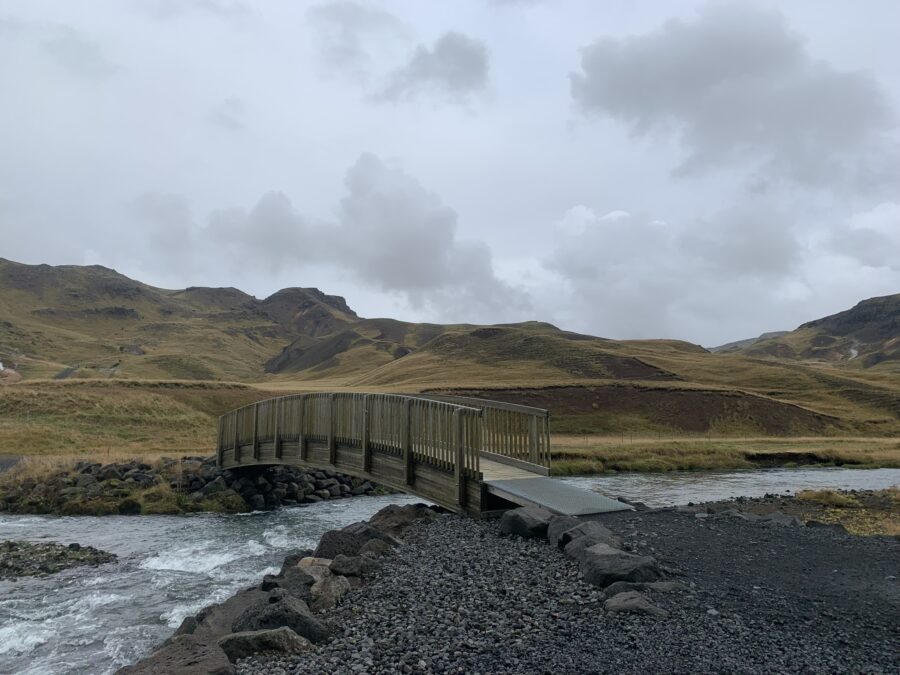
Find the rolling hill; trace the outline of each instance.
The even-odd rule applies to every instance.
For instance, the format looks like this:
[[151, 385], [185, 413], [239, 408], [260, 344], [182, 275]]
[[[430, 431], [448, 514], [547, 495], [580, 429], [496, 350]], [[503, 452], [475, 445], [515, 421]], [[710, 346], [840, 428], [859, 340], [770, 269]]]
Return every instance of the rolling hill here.
[[[673, 340], [618, 341], [569, 332], [541, 321], [487, 326], [427, 324], [358, 316], [343, 299], [312, 288], [287, 288], [261, 300], [233, 288], [162, 289], [143, 284], [104, 267], [27, 265], [0, 259], [0, 382], [12, 385], [0, 389], [0, 412], [14, 391], [39, 391], [64, 403], [78, 386], [92, 402], [130, 382], [129, 397], [144, 385], [149, 396], [197, 398], [210, 416], [224, 411], [235, 396], [215, 392], [242, 382], [242, 401], [283, 390], [346, 389], [393, 391], [464, 391], [468, 394], [515, 400], [551, 408], [560, 430], [605, 432], [627, 430], [797, 435], [850, 434], [890, 435], [900, 432], [900, 377], [896, 377], [898, 296], [868, 300], [846, 312], [805, 324], [791, 333], [768, 336], [713, 353], [697, 345]], [[858, 350], [858, 358], [827, 358], [851, 348]], [[170, 381], [193, 381], [204, 386], [168, 387]], [[19, 415], [25, 409], [18, 393], [14, 409]], [[140, 404], [151, 410], [155, 404], [149, 398]]]
[[722, 345], [712, 351], [744, 354], [748, 356], [798, 361], [829, 363], [859, 369], [873, 368], [900, 372], [900, 294], [865, 299], [851, 309], [803, 324], [793, 331], [763, 334], [758, 338]]

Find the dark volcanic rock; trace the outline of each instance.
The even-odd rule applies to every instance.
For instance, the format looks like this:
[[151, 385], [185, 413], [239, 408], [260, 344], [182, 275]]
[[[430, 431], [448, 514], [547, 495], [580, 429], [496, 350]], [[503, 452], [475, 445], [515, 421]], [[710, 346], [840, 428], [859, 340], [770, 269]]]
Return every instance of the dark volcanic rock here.
[[603, 587], [618, 581], [644, 582], [658, 580], [662, 575], [653, 557], [634, 555], [611, 547], [605, 544], [599, 543], [591, 546], [584, 550], [580, 562], [580, 567], [586, 581], [595, 585]]
[[266, 603], [250, 605], [232, 624], [232, 632], [256, 631], [288, 627], [299, 635], [313, 642], [318, 642], [328, 638], [328, 629], [312, 613], [305, 602], [287, 593], [278, 593], [279, 588], [270, 593]]
[[585, 522], [576, 517], [567, 515], [555, 515], [549, 519], [547, 534], [547, 539], [550, 545], [560, 547], [559, 540], [563, 533]]
[[398, 536], [403, 530], [417, 520], [433, 520], [436, 516], [436, 512], [424, 504], [410, 504], [405, 506], [394, 505], [388, 505], [376, 513], [368, 522], [372, 527], [394, 536]]
[[333, 559], [339, 554], [350, 556], [357, 555], [362, 546], [371, 540], [381, 540], [391, 544], [394, 540], [392, 536], [381, 531], [364, 522], [357, 522], [338, 530], [330, 530], [323, 535], [314, 553], [314, 557]]
[[525, 538], [546, 538], [549, 524], [553, 514], [546, 510], [535, 507], [523, 507], [506, 511], [502, 516], [500, 522], [500, 533], [505, 534], [513, 534]]
[[231, 661], [233, 662], [259, 652], [275, 652], [285, 654], [299, 653], [311, 649], [311, 642], [285, 626], [277, 629], [244, 632], [228, 634], [219, 639], [217, 643]]
[[134, 665], [125, 667], [117, 671], [116, 675], [231, 675], [236, 672], [224, 651], [215, 644], [202, 641], [192, 635], [181, 635], [176, 637], [148, 657]]
[[654, 605], [643, 595], [639, 591], [632, 590], [622, 592], [614, 595], [604, 602], [604, 609], [610, 612], [627, 612], [639, 614], [646, 614], [660, 617], [664, 617], [668, 616], [668, 612], [659, 608]]

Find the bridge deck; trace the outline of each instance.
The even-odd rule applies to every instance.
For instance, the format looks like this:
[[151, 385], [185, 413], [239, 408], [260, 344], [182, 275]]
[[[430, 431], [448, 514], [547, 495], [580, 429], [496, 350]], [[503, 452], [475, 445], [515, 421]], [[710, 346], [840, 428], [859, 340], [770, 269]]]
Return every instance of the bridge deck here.
[[557, 514], [578, 516], [629, 510], [633, 510], [631, 506], [589, 490], [573, 486], [557, 479], [531, 474], [525, 477], [483, 480], [487, 492], [510, 502], [524, 506], [538, 506]]

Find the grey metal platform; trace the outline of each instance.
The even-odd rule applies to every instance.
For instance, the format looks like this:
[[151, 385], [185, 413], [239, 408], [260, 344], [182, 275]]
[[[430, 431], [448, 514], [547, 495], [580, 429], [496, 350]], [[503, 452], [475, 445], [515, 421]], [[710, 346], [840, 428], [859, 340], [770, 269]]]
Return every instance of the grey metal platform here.
[[553, 478], [538, 476], [539, 477], [484, 480], [488, 492], [514, 503], [526, 506], [538, 506], [558, 514], [578, 516], [629, 510], [634, 510], [631, 506], [592, 491], [577, 487]]

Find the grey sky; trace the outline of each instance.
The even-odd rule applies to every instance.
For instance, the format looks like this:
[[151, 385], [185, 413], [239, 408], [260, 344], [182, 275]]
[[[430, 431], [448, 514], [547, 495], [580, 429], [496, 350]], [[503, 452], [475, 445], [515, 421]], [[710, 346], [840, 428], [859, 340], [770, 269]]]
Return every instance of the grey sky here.
[[23, 262], [100, 263], [159, 286], [233, 285], [262, 297], [284, 286], [304, 285], [343, 295], [360, 314], [417, 320], [490, 322], [536, 319], [608, 337], [675, 337], [710, 345], [784, 328], [848, 307], [864, 297], [900, 291], [900, 48], [895, 38], [900, 6], [893, 2], [648, 2], [536, 1], [261, 3], [220, 0], [94, 0], [84, 3], [0, 0], [0, 254]]

